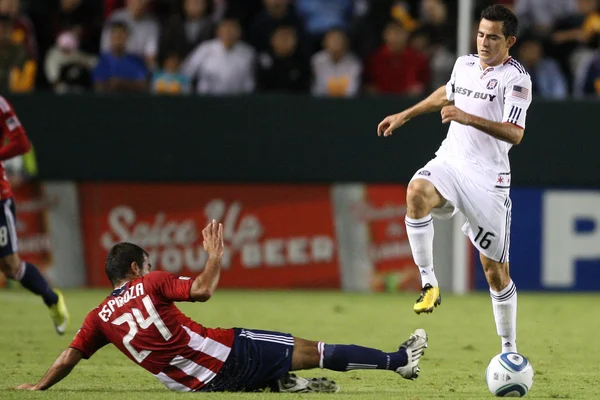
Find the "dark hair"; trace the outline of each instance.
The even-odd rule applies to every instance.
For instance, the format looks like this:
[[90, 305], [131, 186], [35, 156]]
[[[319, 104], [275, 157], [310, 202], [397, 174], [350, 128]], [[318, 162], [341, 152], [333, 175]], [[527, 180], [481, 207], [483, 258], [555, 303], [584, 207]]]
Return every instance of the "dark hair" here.
[[488, 7], [483, 10], [481, 14], [481, 19], [485, 19], [490, 21], [499, 22], [503, 23], [502, 27], [503, 33], [505, 37], [513, 36], [517, 36], [518, 26], [518, 20], [514, 13], [504, 6], [499, 4], [495, 4]]
[[390, 28], [396, 28], [401, 29], [405, 31], [407, 31], [404, 25], [401, 23], [395, 20], [391, 20], [387, 22], [384, 27], [384, 30], [386, 30]]
[[110, 30], [119, 29], [123, 30], [127, 33], [129, 33], [129, 28], [128, 24], [122, 21], [115, 21], [110, 24]]
[[272, 37], [274, 33], [274, 32], [280, 30], [293, 30], [295, 34], [296, 32], [297, 34], [297, 28], [293, 24], [285, 23], [281, 23], [277, 25], [273, 32]]
[[125, 279], [129, 273], [132, 262], [136, 262], [141, 268], [144, 261], [144, 256], [148, 256], [147, 252], [139, 246], [131, 243], [123, 242], [113, 246], [106, 258], [105, 269], [106, 275], [113, 285]]
[[9, 14], [2, 13], [1, 15], [0, 13], [0, 22], [5, 23], [9, 23], [13, 22], [13, 17]]
[[234, 16], [226, 15], [219, 21], [218, 26], [219, 26], [223, 25], [227, 23], [235, 24], [239, 27], [241, 28], [241, 23], [239, 19]]
[[334, 25], [336, 26], [333, 26], [326, 31], [325, 34], [326, 35], [330, 33], [339, 33], [346, 37], [347, 38], [349, 37], [349, 33], [347, 29], [346, 29], [342, 26], [338, 25]]
[[[184, 4], [185, 6], [185, 0], [181, 0], [178, 2], [172, 2], [171, 5], [171, 13], [174, 14], [178, 14], [182, 17], [186, 16], [185, 15]], [[213, 14], [215, 6], [214, 5], [214, 0], [205, 0], [206, 4], [205, 9], [205, 14], [204, 12], [205, 17], [209, 17]]]

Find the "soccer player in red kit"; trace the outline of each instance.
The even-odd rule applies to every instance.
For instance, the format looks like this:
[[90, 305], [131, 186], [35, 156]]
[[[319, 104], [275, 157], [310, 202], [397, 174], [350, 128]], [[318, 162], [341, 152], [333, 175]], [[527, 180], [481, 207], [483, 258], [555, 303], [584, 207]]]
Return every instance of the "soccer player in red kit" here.
[[194, 279], [179, 277], [163, 271], [152, 272], [147, 253], [137, 245], [126, 243], [116, 244], [107, 256], [106, 272], [114, 288], [111, 294], [96, 308], [89, 313], [72, 343], [60, 356], [37, 384], [22, 384], [18, 389], [45, 390], [65, 378], [82, 358], [87, 359], [106, 344], [111, 343], [134, 362], [147, 370], [172, 391], [254, 391], [267, 388], [281, 392], [335, 392], [339, 389], [335, 382], [325, 378], [307, 380], [288, 372], [319, 367], [339, 371], [359, 369], [381, 369], [394, 371], [407, 379], [417, 378], [419, 370], [418, 363], [427, 345], [427, 336], [424, 330], [418, 329], [394, 352], [387, 353], [379, 350], [353, 345], [333, 345], [297, 338], [285, 333], [238, 328], [224, 329], [206, 328], [184, 315], [172, 302], [179, 301], [207, 301], [216, 289], [220, 272], [220, 261], [224, 251], [222, 225], [212, 221], [203, 231], [204, 247], [209, 256], [203, 272]]
[[56, 331], [60, 335], [64, 334], [68, 321], [68, 313], [63, 296], [58, 290], [53, 290], [35, 265], [20, 259], [18, 252], [18, 245], [16, 225], [15, 203], [9, 182], [2, 162], [28, 152], [31, 146], [24, 129], [10, 104], [4, 97], [0, 96], [0, 230], [0, 269], [7, 278], [19, 281], [23, 287], [36, 294], [41, 296], [44, 302], [49, 309]]

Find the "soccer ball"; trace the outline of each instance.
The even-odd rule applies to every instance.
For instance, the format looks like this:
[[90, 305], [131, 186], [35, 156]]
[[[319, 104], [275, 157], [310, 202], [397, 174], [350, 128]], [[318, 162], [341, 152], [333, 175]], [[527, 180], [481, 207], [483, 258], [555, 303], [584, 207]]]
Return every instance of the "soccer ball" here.
[[510, 352], [510, 353], [499, 354], [492, 358], [486, 370], [486, 382], [491, 393], [499, 397], [522, 397], [526, 395], [533, 385], [533, 381], [534, 371], [528, 359], [519, 353]]

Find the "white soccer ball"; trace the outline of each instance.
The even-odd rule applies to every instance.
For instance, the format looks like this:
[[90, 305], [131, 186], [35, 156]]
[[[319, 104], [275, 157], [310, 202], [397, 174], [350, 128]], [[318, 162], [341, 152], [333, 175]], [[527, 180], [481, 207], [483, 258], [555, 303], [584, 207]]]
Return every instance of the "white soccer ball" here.
[[499, 354], [492, 358], [486, 370], [486, 382], [491, 393], [499, 397], [522, 397], [526, 395], [533, 385], [533, 381], [534, 371], [528, 359], [519, 353], [510, 352], [510, 353]]

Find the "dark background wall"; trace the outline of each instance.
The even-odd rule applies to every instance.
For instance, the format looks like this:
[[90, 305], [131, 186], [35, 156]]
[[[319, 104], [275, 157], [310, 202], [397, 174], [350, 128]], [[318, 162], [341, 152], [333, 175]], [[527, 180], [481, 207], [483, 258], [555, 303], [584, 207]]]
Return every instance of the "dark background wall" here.
[[[36, 147], [41, 178], [50, 180], [188, 181], [269, 182], [407, 182], [415, 171], [431, 158], [446, 134], [447, 126], [441, 125], [438, 113], [416, 118], [389, 138], [377, 138], [376, 126], [383, 117], [412, 105], [417, 100], [392, 98], [338, 99], [316, 99], [312, 97], [280, 96], [258, 96], [221, 98], [199, 97], [60, 96], [39, 94], [9, 97]], [[600, 102], [548, 102], [536, 100], [529, 110], [524, 142], [511, 151], [513, 184], [523, 186], [550, 186], [583, 187], [600, 186]]]

